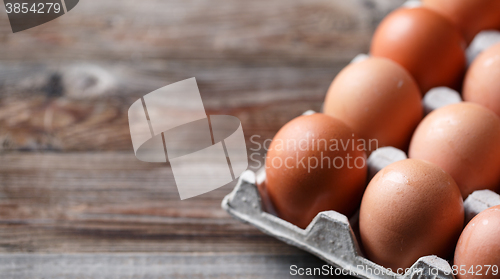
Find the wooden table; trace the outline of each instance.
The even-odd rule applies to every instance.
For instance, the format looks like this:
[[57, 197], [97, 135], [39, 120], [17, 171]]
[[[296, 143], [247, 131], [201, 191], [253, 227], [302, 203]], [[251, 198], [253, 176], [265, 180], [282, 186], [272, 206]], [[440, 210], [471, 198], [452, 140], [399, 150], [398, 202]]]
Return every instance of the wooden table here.
[[[141, 162], [133, 155], [127, 119], [127, 108], [141, 96], [167, 84], [196, 76], [208, 114], [225, 114], [237, 116], [241, 121], [249, 149], [271, 138], [283, 124], [308, 109], [319, 110], [326, 91], [332, 79], [357, 53], [367, 53], [371, 36], [378, 22], [390, 11], [401, 4], [403, 0], [255, 0], [251, 1], [221, 0], [117, 1], [82, 0], [74, 10], [50, 23], [19, 33], [12, 34], [5, 12], [0, 16], [0, 278], [290, 278], [290, 265], [301, 267], [321, 267], [324, 263], [311, 255], [289, 246], [231, 218], [220, 206], [221, 199], [234, 188], [234, 182], [217, 190], [189, 200], [180, 201], [171, 171], [167, 165]], [[251, 161], [250, 169], [256, 170], [258, 163]], [[255, 158], [262, 163], [262, 149]]]

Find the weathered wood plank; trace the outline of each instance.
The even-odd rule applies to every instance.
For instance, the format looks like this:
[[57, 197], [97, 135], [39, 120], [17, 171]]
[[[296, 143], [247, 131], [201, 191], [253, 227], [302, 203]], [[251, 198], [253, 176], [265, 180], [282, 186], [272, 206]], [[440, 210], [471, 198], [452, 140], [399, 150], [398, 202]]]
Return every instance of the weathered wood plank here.
[[334, 0], [266, 0], [244, 1], [220, 0], [149, 0], [145, 1], [123, 0], [102, 1], [96, 0], [82, 1], [68, 14], [48, 23], [23, 32], [12, 34], [5, 13], [0, 13], [0, 28], [2, 47], [0, 60], [28, 60], [45, 61], [53, 59], [86, 60], [97, 58], [101, 60], [113, 60], [172, 59], [176, 60], [193, 59], [205, 59], [209, 61], [232, 60], [245, 61], [251, 64], [258, 61], [282, 63], [286, 61], [329, 63], [365, 51], [376, 24], [388, 11], [401, 4], [404, 0], [358, 0], [354, 1]]
[[[0, 255], [0, 272], [2, 278], [215, 278], [289, 278], [289, 266], [294, 264], [300, 267], [321, 267], [324, 263], [313, 256], [265, 235], [252, 227], [232, 219], [220, 207], [221, 198], [233, 188], [234, 183], [196, 198], [180, 202], [170, 170], [166, 165], [140, 162], [130, 153], [17, 153], [0, 154], [0, 253], [10, 253]], [[40, 254], [36, 253], [71, 253], [67, 254]], [[105, 254], [110, 252], [120, 252], [120, 254]], [[17, 254], [29, 252], [35, 254]]]
[[189, 200], [180, 201], [170, 168], [165, 164], [146, 163], [139, 161], [130, 153], [71, 153], [67, 154], [53, 153], [9, 153], [0, 155], [0, 252], [49, 252], [53, 253], [74, 252], [220, 252], [282, 254], [297, 253], [295, 249], [265, 235], [250, 226], [234, 220], [220, 208], [220, 203], [223, 197], [233, 189], [234, 182], [217, 190]]
[[[170, 169], [164, 164], [141, 163], [133, 156], [127, 120], [127, 111], [130, 104], [143, 95], [167, 84], [195, 76], [198, 82], [207, 113], [235, 115], [242, 121], [248, 148], [256, 147], [248, 140], [255, 134], [259, 143], [271, 138], [283, 124], [308, 109], [319, 110], [325, 93], [332, 79], [354, 55], [367, 51], [371, 34], [382, 17], [405, 0], [268, 0], [246, 1], [222, 0], [119, 0], [85, 0], [68, 14], [49, 23], [23, 32], [12, 34], [5, 13], [0, 14], [0, 254], [0, 278], [288, 278], [289, 266], [320, 267], [323, 263], [314, 257], [265, 235], [253, 228], [230, 218], [220, 207], [221, 198], [232, 189], [234, 183], [193, 199], [180, 202]], [[61, 151], [51, 153], [15, 152], [11, 150], [38, 150]]]
[[[290, 275], [290, 266], [295, 265], [302, 268], [321, 268], [325, 263], [312, 256], [303, 254], [278, 256], [252, 255], [218, 254], [216, 258], [210, 254], [162, 254], [54, 254], [50, 255], [30, 254], [0, 254], [0, 273], [3, 279], [28, 279], [39, 278], [66, 279], [83, 278], [87, 279], [106, 278], [157, 278], [180, 279], [236, 279], [281, 279], [297, 277]], [[345, 276], [296, 276], [302, 278], [352, 278]]]
[[[131, 150], [131, 144], [127, 116], [128, 107], [143, 95], [176, 80], [170, 74], [169, 78], [143, 78], [140, 68], [130, 73], [122, 73], [108, 65], [95, 69], [96, 65], [88, 69], [89, 75], [99, 81], [103, 75], [93, 73], [103, 71], [121, 81], [110, 87], [112, 91], [102, 88], [88, 90], [96, 92], [97, 96], [81, 98], [77, 96], [85, 96], [85, 90], [75, 89], [61, 81], [61, 87], [65, 95], [57, 97], [51, 96], [50, 82], [55, 75], [49, 66], [40, 68], [36, 75], [42, 76], [38, 79], [29, 75], [25, 80], [15, 81], [11, 84], [7, 79], [4, 84], [7, 89], [3, 91], [4, 97], [0, 97], [0, 148], [4, 150], [26, 149], [31, 150], [59, 150], [63, 151], [86, 150]], [[210, 69], [202, 68], [193, 73], [197, 78], [207, 114], [228, 114], [236, 116], [242, 121], [243, 129], [248, 138], [254, 134], [270, 137], [285, 123], [309, 108], [319, 110], [325, 93], [334, 74], [341, 66], [336, 64], [329, 68], [304, 67], [294, 68], [286, 67], [214, 68]], [[70, 74], [75, 65], [66, 65], [59, 68], [67, 69]], [[5, 76], [11, 76], [11, 68], [3, 69]], [[187, 75], [178, 79], [191, 77]]]
[[0, 150], [59, 150], [63, 151], [104, 150], [130, 150], [131, 146], [127, 122], [127, 110], [130, 104], [143, 95], [167, 84], [196, 76], [208, 114], [234, 114], [241, 119], [246, 132], [270, 137], [286, 122], [307, 109], [319, 109], [329, 84], [338, 71], [357, 53], [367, 51], [370, 38], [375, 26], [386, 13], [401, 4], [404, 0], [358, 0], [354, 1], [332, 0], [268, 0], [248, 1], [214, 0], [210, 1], [190, 0], [107, 1], [85, 0], [68, 14], [44, 25], [15, 34], [10, 33], [6, 14], [0, 13], [0, 125]]

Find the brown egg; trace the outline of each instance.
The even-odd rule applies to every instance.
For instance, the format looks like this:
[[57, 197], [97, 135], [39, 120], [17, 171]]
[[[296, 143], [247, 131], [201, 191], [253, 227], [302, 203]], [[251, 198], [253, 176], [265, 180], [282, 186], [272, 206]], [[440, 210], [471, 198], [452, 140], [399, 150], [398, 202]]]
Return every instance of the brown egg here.
[[369, 259], [385, 267], [393, 270], [409, 268], [421, 256], [435, 255], [446, 257], [451, 254], [463, 227], [464, 217], [463, 201], [459, 189], [451, 176], [434, 164], [420, 160], [408, 159], [393, 163], [381, 170], [371, 181], [366, 190], [361, 203], [359, 222], [360, 235], [364, 249]]
[[459, 87], [466, 63], [465, 52], [465, 42], [458, 28], [447, 19], [436, 12], [422, 7], [415, 8], [401, 8], [388, 15], [378, 27], [372, 40], [371, 49], [371, 55], [388, 58], [398, 63], [408, 70], [417, 82], [423, 94], [433, 87], [444, 86], [455, 88]]
[[351, 64], [339, 73], [332, 83], [326, 97], [323, 112], [341, 120], [354, 129], [356, 133], [367, 142], [368, 151], [374, 151], [376, 147], [391, 146], [406, 150], [408, 146], [412, 133], [422, 118], [423, 113], [420, 90], [410, 74], [402, 67], [389, 59], [372, 57], [360, 62]]
[[500, 243], [499, 239], [500, 233], [500, 205], [490, 208], [482, 212], [472, 219], [462, 232], [455, 251], [454, 263], [457, 267], [458, 271], [457, 279], [496, 279], [500, 278]]
[[459, 186], [464, 198], [474, 191], [481, 189], [488, 189], [495, 190], [500, 182], [500, 118], [491, 111], [477, 104], [462, 102], [437, 109], [424, 118], [417, 128], [410, 143], [409, 158], [422, 159], [435, 163], [451, 175]]
[[279, 217], [304, 229], [320, 211], [334, 210], [348, 216], [352, 215], [358, 206], [365, 187], [367, 171], [365, 152], [360, 149], [351, 129], [340, 120], [320, 113], [303, 116], [294, 119], [281, 128], [272, 141], [266, 159], [266, 175], [265, 188], [260, 191], [266, 191]]
[[[490, 109], [500, 117], [500, 42], [480, 54], [471, 65], [468, 70], [464, 81], [463, 94], [464, 100], [480, 104]], [[498, 15], [500, 19], [500, 12]]]
[[471, 42], [476, 34], [483, 30], [492, 29], [500, 29], [500, 1], [496, 0], [423, 0], [424, 6], [436, 11], [445, 16], [459, 27], [468, 43]]

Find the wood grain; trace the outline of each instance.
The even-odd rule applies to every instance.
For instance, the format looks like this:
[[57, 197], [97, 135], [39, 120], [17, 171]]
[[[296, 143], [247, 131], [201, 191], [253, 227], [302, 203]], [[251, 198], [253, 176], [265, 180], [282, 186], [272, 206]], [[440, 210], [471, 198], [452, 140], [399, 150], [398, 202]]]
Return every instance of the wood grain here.
[[353, 1], [333, 0], [265, 0], [243, 1], [221, 0], [150, 0], [144, 1], [122, 0], [101, 1], [97, 0], [83, 1], [68, 14], [51, 22], [23, 32], [12, 34], [5, 13], [0, 14], [3, 49], [0, 58], [13, 61], [82, 60], [99, 60], [140, 61], [149, 59], [202, 60], [211, 63], [227, 60], [250, 64], [259, 63], [314, 63], [329, 64], [366, 50], [376, 23], [388, 12], [401, 4], [403, 0], [357, 0]]
[[[262, 233], [250, 226], [234, 220], [220, 208], [221, 198], [232, 190], [234, 183], [201, 196], [183, 201], [179, 200], [171, 172], [167, 165], [140, 162], [130, 153], [21, 153], [2, 154], [0, 162], [0, 260], [0, 273], [3, 278], [71, 278], [168, 278], [288, 278], [290, 265], [321, 268], [324, 263], [311, 255], [285, 244]], [[79, 255], [60, 253], [92, 253]], [[52, 253], [47, 256], [39, 253]]]
[[142, 96], [165, 85], [187, 78], [196, 77], [207, 114], [225, 114], [237, 116], [241, 120], [249, 151], [257, 153], [249, 167], [256, 169], [266, 150], [251, 151], [267, 139], [271, 139], [281, 126], [307, 109], [320, 110], [325, 93], [334, 76], [357, 54], [367, 52], [371, 36], [379, 21], [390, 11], [401, 4], [404, 0], [265, 0], [245, 1], [223, 0], [119, 0], [84, 0], [66, 15], [39, 27], [13, 34], [4, 13], [0, 15], [0, 278], [289, 278], [289, 266], [321, 267], [323, 262], [231, 218], [220, 208], [221, 198], [232, 190], [234, 183], [193, 199], [180, 201], [169, 165], [139, 162], [133, 155], [127, 119], [128, 106]]
[[288, 248], [278, 242], [274, 242], [251, 227], [232, 220], [220, 207], [221, 198], [229, 192], [234, 184], [196, 198], [180, 201], [170, 168], [165, 164], [140, 163], [131, 153], [99, 153], [43, 154], [19, 153], [2, 155], [0, 166], [1, 195], [0, 204], [0, 251], [64, 252], [69, 250], [91, 252], [117, 251], [124, 252], [168, 251], [200, 252], [235, 251], [243, 252], [250, 247], [263, 250], [271, 248], [266, 246]]
[[25, 279], [40, 278], [63, 279], [86, 278], [90, 279], [101, 278], [149, 278], [208, 279], [263, 278], [284, 279], [296, 277], [303, 278], [348, 278], [346, 277], [322, 276], [290, 276], [290, 266], [295, 265], [302, 268], [322, 268], [323, 262], [312, 256], [297, 255], [275, 256], [251, 255], [219, 254], [217, 258], [209, 254], [199, 254], [195, 255], [162, 253], [158, 254], [125, 254], [100, 254], [96, 255], [82, 254], [61, 254], [43, 255], [21, 254], [0, 254], [0, 273], [4, 279]]
[[[141, 92], [137, 89], [140, 94], [121, 94], [92, 99], [81, 99], [64, 96], [56, 98], [34, 93], [26, 96], [20, 93], [5, 93], [10, 95], [0, 99], [0, 149], [5, 150], [46, 150], [69, 151], [132, 150], [127, 115], [128, 107], [143, 94], [163, 86], [157, 81], [155, 86]], [[214, 84], [204, 84], [202, 78], [197, 78], [207, 114], [225, 114], [237, 116], [242, 122], [244, 132], [248, 139], [253, 135], [259, 135], [266, 138], [272, 138], [278, 129], [285, 123], [309, 109], [320, 110], [323, 96], [329, 86], [329, 82], [318, 82], [319, 85], [310, 85], [312, 81], [322, 78], [326, 81], [330, 80], [333, 74], [329, 70], [318, 68], [306, 68], [299, 70], [283, 68], [262, 68], [239, 69], [242, 76], [250, 79], [241, 82], [242, 87], [254, 80], [258, 80], [257, 76], [270, 75], [262, 80], [262, 87], [268, 82], [268, 88], [262, 90], [254, 88], [259, 86], [255, 81], [246, 88], [233, 88], [237, 85], [231, 85], [226, 90], [221, 83], [221, 92], [208, 92], [204, 88], [212, 86], [217, 87], [215, 80], [233, 82], [229, 72], [213, 78]], [[290, 83], [291, 89], [280, 88], [280, 83], [287, 84], [286, 80], [302, 74], [304, 76], [309, 76], [311, 80], [295, 81]], [[134, 74], [122, 79], [133, 81]], [[304, 88], [308, 88], [310, 94], [305, 95]], [[205, 69], [210, 73], [214, 69]], [[231, 71], [231, 67], [223, 71]], [[272, 80], [273, 75], [276, 79]]]
[[403, 0], [360, 0], [352, 1], [332, 0], [248, 1], [214, 0], [210, 1], [190, 0], [106, 1], [88, 0], [82, 2], [68, 14], [46, 24], [15, 34], [10, 33], [6, 15], [0, 13], [0, 104], [0, 149], [5, 150], [57, 150], [61, 151], [130, 150], [131, 145], [127, 122], [127, 108], [138, 98], [164, 85], [196, 76], [207, 112], [213, 114], [231, 114], [241, 118], [245, 132], [271, 137], [285, 123], [307, 109], [319, 110], [326, 91], [332, 79], [356, 53], [367, 52], [372, 32], [382, 17]]

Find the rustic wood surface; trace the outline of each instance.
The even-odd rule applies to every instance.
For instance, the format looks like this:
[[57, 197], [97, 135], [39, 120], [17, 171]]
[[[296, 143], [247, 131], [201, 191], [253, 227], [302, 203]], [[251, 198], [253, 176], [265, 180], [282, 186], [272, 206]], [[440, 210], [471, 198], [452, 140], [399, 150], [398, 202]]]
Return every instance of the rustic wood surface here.
[[[294, 255], [222, 254], [215, 256], [210, 254], [154, 253], [142, 254], [136, 253], [106, 254], [69, 254], [65, 255], [53, 254], [22, 254], [0, 255], [0, 272], [2, 272], [2, 278], [28, 279], [37, 278], [42, 274], [47, 278], [164, 278], [207, 279], [261, 278], [284, 279], [291, 277], [284, 271], [289, 269], [291, 263], [310, 268], [321, 267], [322, 263], [319, 259], [298, 253]], [[327, 276], [294, 276], [301, 278], [330, 278]]]
[[[404, 1], [400, 0], [269, 0], [243, 1], [227, 0], [111, 1], [83, 0], [66, 15], [44, 25], [18, 33], [12, 34], [5, 12], [0, 16], [0, 278], [289, 278], [289, 267], [293, 264], [303, 267], [321, 267], [323, 262], [308, 254], [289, 246], [229, 217], [220, 207], [221, 199], [234, 188], [234, 182], [210, 193], [181, 202], [168, 165], [139, 162], [133, 155], [127, 119], [127, 108], [141, 96], [167, 84], [195, 76], [208, 114], [227, 114], [236, 116], [241, 120], [248, 148], [256, 147], [251, 138], [260, 143], [271, 138], [283, 124], [308, 109], [319, 110], [326, 91], [332, 79], [356, 54], [367, 52], [371, 35], [382, 17]], [[249, 165], [254, 170], [258, 165], [254, 162]]]

